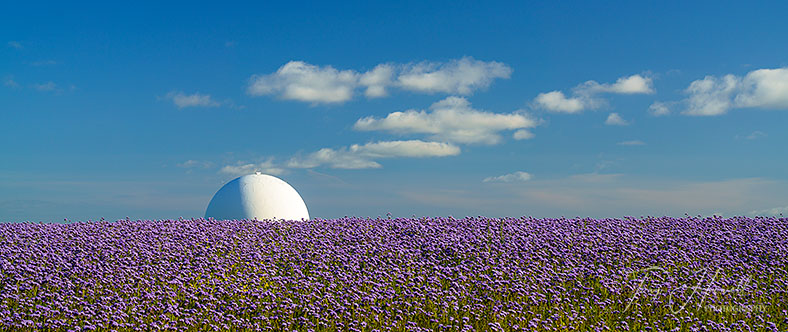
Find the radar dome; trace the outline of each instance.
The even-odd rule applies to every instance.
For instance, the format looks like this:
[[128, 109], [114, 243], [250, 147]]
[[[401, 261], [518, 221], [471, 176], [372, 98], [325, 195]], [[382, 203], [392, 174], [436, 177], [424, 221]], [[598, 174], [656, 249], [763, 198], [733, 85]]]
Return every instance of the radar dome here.
[[222, 220], [233, 219], [256, 219], [260, 220], [267, 219], [276, 220], [280, 219], [293, 220], [309, 219], [308, 210], [302, 198], [294, 188], [284, 181], [276, 177], [258, 173], [239, 177], [225, 184], [212, 198], [206, 210], [205, 218], [213, 218]]

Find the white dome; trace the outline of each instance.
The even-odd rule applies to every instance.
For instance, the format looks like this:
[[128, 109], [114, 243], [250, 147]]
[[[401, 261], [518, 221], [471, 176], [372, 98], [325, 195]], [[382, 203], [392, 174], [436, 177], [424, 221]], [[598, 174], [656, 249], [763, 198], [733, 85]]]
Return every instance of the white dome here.
[[261, 220], [266, 219], [305, 220], [309, 219], [308, 210], [302, 198], [294, 188], [284, 181], [273, 176], [263, 174], [259, 173], [242, 176], [227, 183], [213, 196], [206, 210], [205, 218], [211, 217], [222, 220], [231, 219], [256, 219]]

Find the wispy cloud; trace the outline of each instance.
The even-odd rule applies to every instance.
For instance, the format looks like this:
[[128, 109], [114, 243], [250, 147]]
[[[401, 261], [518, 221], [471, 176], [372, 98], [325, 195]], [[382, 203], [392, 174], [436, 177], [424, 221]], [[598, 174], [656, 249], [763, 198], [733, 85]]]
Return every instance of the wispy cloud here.
[[617, 145], [628, 146], [638, 146], [645, 145], [645, 142], [638, 140], [630, 140], [628, 141], [624, 141], [617, 143]]
[[754, 132], [747, 136], [745, 138], [749, 140], [752, 140], [765, 137], [767, 136], [767, 134], [761, 131], [754, 131]]
[[777, 182], [761, 179], [737, 179], [701, 182], [697, 181], [676, 181], [665, 179], [642, 179], [638, 180], [622, 176], [614, 181], [590, 182], [571, 177], [567, 179], [552, 182], [534, 183], [532, 188], [522, 194], [535, 204], [555, 207], [560, 210], [570, 206], [582, 213], [590, 213], [606, 211], [617, 211], [617, 213], [670, 214], [713, 212], [733, 212], [747, 206], [751, 206], [764, 198], [773, 201], [768, 195], [774, 195], [775, 190], [780, 191]]
[[407, 90], [430, 93], [441, 92], [452, 94], [469, 95], [475, 90], [488, 87], [495, 78], [509, 78], [513, 70], [505, 64], [493, 61], [489, 62], [479, 61], [469, 57], [465, 57], [458, 60], [453, 60], [446, 63], [425, 62], [412, 65], [407, 65], [398, 77], [399, 86]]
[[765, 216], [783, 215], [788, 214], [788, 206], [784, 206], [782, 207], [778, 207], [759, 210], [754, 210], [749, 212], [750, 215]]
[[605, 122], [606, 125], [620, 126], [624, 126], [629, 125], [629, 122], [625, 121], [618, 113], [610, 113]]
[[756, 108], [788, 110], [788, 67], [773, 69], [760, 69], [749, 72], [746, 76], [742, 77], [729, 74], [722, 77], [708, 76], [702, 79], [693, 81], [685, 91], [689, 96], [685, 101], [687, 107], [682, 113], [686, 115], [699, 116], [714, 116], [724, 114], [730, 109], [739, 108]]
[[391, 64], [380, 64], [373, 69], [365, 73], [360, 76], [359, 84], [364, 87], [366, 87], [365, 92], [366, 97], [373, 98], [384, 97], [388, 95], [387, 88], [393, 85], [393, 80], [396, 70], [395, 66]]
[[315, 152], [311, 153], [304, 157], [294, 157], [288, 161], [287, 166], [294, 168], [313, 168], [325, 165], [331, 168], [346, 169], [356, 169], [381, 168], [382, 165], [368, 157], [350, 151], [346, 148], [337, 149], [327, 148], [323, 148]]
[[653, 102], [649, 107], [649, 113], [654, 116], [662, 116], [669, 115], [671, 112], [669, 107], [669, 103], [661, 102]]
[[58, 90], [58, 86], [55, 82], [50, 81], [49, 82], [37, 84], [33, 84], [33, 88], [39, 91], [45, 91], [49, 92], [50, 91], [54, 91]]
[[524, 140], [533, 138], [535, 135], [531, 132], [527, 130], [523, 129], [522, 129], [515, 131], [513, 134], [513, 138], [516, 140]]
[[581, 84], [572, 89], [572, 93], [571, 97], [567, 97], [563, 92], [557, 90], [539, 94], [534, 100], [534, 105], [552, 112], [567, 113], [578, 113], [588, 109], [595, 109], [606, 103], [606, 101], [596, 96], [603, 93], [620, 94], [652, 94], [655, 92], [653, 85], [652, 78], [636, 74], [634, 75], [619, 78], [615, 83], [609, 84], [605, 83], [601, 84], [592, 80]]
[[420, 205], [427, 206], [430, 211], [438, 210], [466, 215], [523, 215], [553, 217], [560, 216], [591, 216], [599, 218], [610, 217], [651, 215], [652, 216], [719, 213], [738, 215], [751, 210], [753, 206], [785, 206], [779, 203], [781, 198], [787, 197], [785, 182], [765, 179], [733, 179], [710, 181], [691, 181], [616, 174], [586, 174], [557, 178], [532, 178], [522, 185], [492, 186], [476, 186], [460, 181], [439, 186], [426, 186], [414, 189], [402, 186], [400, 193], [408, 200], [400, 204], [413, 206]]
[[3, 85], [7, 87], [15, 88], [19, 88], [21, 86], [14, 80], [13, 76], [8, 76], [3, 79]]
[[655, 92], [651, 78], [638, 75], [631, 75], [631, 76], [619, 78], [614, 84], [601, 84], [591, 80], [575, 88], [575, 90], [583, 94], [609, 93], [622, 94], [651, 94]]
[[501, 142], [503, 138], [499, 135], [499, 131], [520, 129], [513, 135], [517, 139], [527, 139], [534, 136], [525, 129], [536, 127], [539, 124], [537, 120], [522, 112], [518, 113], [500, 114], [473, 109], [466, 98], [452, 96], [437, 102], [430, 107], [430, 111], [420, 110], [408, 110], [404, 112], [394, 112], [389, 114], [384, 118], [376, 118], [372, 116], [361, 118], [354, 124], [354, 129], [365, 131], [387, 131], [399, 134], [426, 134], [432, 140], [467, 144], [471, 143], [490, 144], [496, 144]]
[[757, 130], [745, 136], [736, 135], [735, 137], [736, 139], [740, 139], [753, 140], [762, 138], [767, 137], [767, 133]]
[[579, 97], [573, 97], [569, 98], [565, 96], [563, 92], [559, 91], [553, 91], [545, 93], [540, 93], [534, 100], [537, 106], [553, 112], [570, 113], [578, 113], [590, 107], [593, 107], [589, 101]]
[[519, 182], [523, 182], [531, 180], [532, 175], [526, 172], [518, 171], [513, 173], [497, 176], [491, 177], [487, 177], [482, 181], [486, 183], [493, 182], [502, 182], [506, 183]]
[[406, 64], [396, 64], [386, 63], [377, 65], [373, 69], [363, 73], [351, 69], [341, 70], [330, 66], [319, 66], [300, 61], [290, 61], [271, 74], [252, 76], [246, 92], [253, 96], [273, 95], [283, 99], [307, 102], [314, 104], [337, 104], [351, 100], [355, 95], [357, 89], [363, 89], [367, 98], [387, 97], [389, 88], [398, 88], [414, 92], [429, 93], [442, 93], [468, 95], [479, 89], [487, 88], [496, 78], [508, 78], [512, 71], [507, 65], [494, 61], [488, 62], [476, 60], [470, 57], [464, 57], [443, 63], [437, 62], [425, 62]]
[[220, 106], [220, 103], [214, 100], [210, 95], [197, 93], [187, 95], [186, 93], [173, 91], [166, 94], [166, 99], [171, 100], [179, 109], [183, 108], [192, 107], [215, 107]]
[[187, 160], [187, 161], [176, 165], [179, 167], [184, 168], [205, 168], [205, 169], [209, 168], [214, 167], [214, 163], [213, 162], [205, 161], [191, 160]]
[[233, 165], [226, 165], [219, 170], [219, 174], [225, 174], [235, 176], [240, 176], [254, 173], [258, 171], [266, 174], [279, 175], [285, 173], [285, 169], [275, 165], [272, 158], [256, 163], [249, 163], [240, 161]]
[[708, 76], [701, 80], [693, 81], [685, 91], [690, 95], [687, 101], [689, 105], [687, 109], [682, 113], [687, 115], [704, 116], [710, 116], [724, 114], [732, 107], [732, 102], [731, 97], [735, 94], [739, 84], [739, 79], [733, 75], [727, 75], [720, 79], [712, 76]]
[[383, 166], [374, 160], [376, 159], [402, 157], [414, 157], [418, 158], [429, 157], [442, 157], [458, 155], [460, 152], [460, 148], [451, 144], [436, 142], [428, 142], [417, 140], [408, 140], [404, 141], [382, 141], [361, 145], [355, 144], [347, 148], [334, 149], [324, 148], [303, 157], [292, 157], [286, 165], [293, 168], [313, 168], [325, 165], [331, 168], [351, 169], [379, 168]]
[[22, 49], [23, 47], [21, 43], [17, 41], [10, 41], [6, 43], [8, 44], [7, 45], [12, 48], [17, 49]]

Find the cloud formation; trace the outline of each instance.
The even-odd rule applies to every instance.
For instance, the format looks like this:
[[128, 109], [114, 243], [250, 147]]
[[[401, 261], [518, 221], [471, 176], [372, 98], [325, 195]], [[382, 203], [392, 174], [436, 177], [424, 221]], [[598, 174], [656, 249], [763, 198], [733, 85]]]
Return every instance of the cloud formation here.
[[258, 76], [252, 76], [247, 92], [252, 96], [271, 95], [278, 95], [281, 99], [296, 100], [313, 103], [340, 103], [349, 100], [353, 97], [353, 91], [358, 84], [359, 75], [353, 70], [337, 70], [330, 66], [320, 67], [300, 61], [291, 61], [281, 67], [273, 74]]
[[753, 140], [763, 138], [768, 136], [766, 133], [758, 130], [755, 131], [745, 136], [739, 135], [734, 136], [735, 139], [740, 139]]
[[386, 88], [392, 85], [393, 83], [392, 79], [395, 73], [395, 66], [388, 64], [380, 64], [372, 70], [365, 73], [360, 76], [359, 83], [362, 86], [366, 87], [365, 94], [367, 98], [372, 98], [383, 97], [388, 95]]
[[253, 172], [259, 171], [266, 174], [277, 175], [283, 174], [286, 170], [273, 164], [272, 158], [258, 163], [252, 163], [238, 162], [234, 165], [226, 165], [219, 170], [219, 173], [235, 176], [240, 176], [255, 173]]
[[451, 144], [436, 142], [427, 142], [419, 140], [406, 140], [404, 141], [382, 141], [361, 145], [355, 144], [347, 148], [334, 149], [324, 148], [303, 157], [293, 157], [287, 163], [287, 167], [298, 168], [313, 168], [325, 165], [331, 168], [350, 169], [378, 168], [383, 167], [375, 159], [402, 157], [414, 157], [418, 158], [429, 157], [441, 157], [459, 155], [460, 148]]
[[500, 143], [502, 139], [498, 132], [506, 130], [514, 130], [519, 129], [514, 135], [515, 139], [527, 139], [534, 136], [525, 129], [534, 127], [538, 125], [538, 121], [523, 113], [497, 114], [473, 109], [467, 99], [461, 97], [451, 96], [435, 103], [430, 107], [430, 111], [420, 110], [408, 110], [404, 112], [391, 112], [384, 118], [378, 118], [370, 116], [359, 119], [354, 125], [354, 129], [364, 131], [387, 131], [399, 134], [426, 134], [432, 140], [456, 143], [469, 144], [477, 143], [490, 145]]
[[549, 111], [567, 113], [578, 113], [590, 106], [588, 101], [584, 100], [583, 98], [577, 97], [567, 98], [562, 91], [552, 91], [545, 93], [541, 93], [535, 98], [535, 103], [541, 107]]
[[213, 162], [205, 161], [191, 160], [187, 160], [187, 161], [176, 165], [179, 167], [184, 168], [210, 168], [214, 166]]
[[669, 115], [670, 113], [670, 109], [668, 103], [660, 102], [653, 102], [649, 107], [649, 113], [654, 116], [662, 116]]
[[636, 146], [645, 145], [645, 142], [638, 140], [630, 140], [628, 141], [624, 141], [617, 143], [617, 145], [628, 146]]
[[740, 84], [740, 88], [741, 92], [736, 95], [734, 102], [738, 107], [758, 107], [770, 109], [788, 109], [788, 67], [776, 69], [762, 69], [753, 71], [747, 74]]
[[761, 131], [757, 131], [757, 130], [745, 137], [746, 139], [751, 140], [752, 140], [765, 137], [767, 136], [767, 134]]
[[575, 88], [585, 94], [608, 93], [623, 94], [651, 94], [655, 92], [652, 83], [652, 79], [648, 77], [644, 77], [640, 75], [631, 75], [633, 76], [619, 78], [614, 84], [600, 84], [592, 80], [585, 83]]
[[7, 76], [3, 81], [3, 85], [7, 87], [16, 88], [20, 87], [20, 85], [14, 80], [12, 76]]
[[488, 87], [495, 78], [509, 78], [513, 70], [505, 64], [493, 61], [489, 62], [479, 61], [469, 57], [464, 57], [458, 60], [452, 60], [446, 63], [425, 62], [405, 66], [398, 78], [399, 86], [407, 90], [430, 93], [441, 92], [451, 94], [467, 95], [478, 89]]
[[606, 125], [624, 126], [629, 125], [629, 122], [628, 122], [621, 117], [618, 113], [610, 113], [605, 122]]
[[316, 104], [337, 104], [352, 100], [357, 89], [364, 89], [364, 93], [367, 98], [377, 98], [387, 96], [389, 88], [398, 88], [414, 92], [429, 93], [442, 93], [468, 95], [476, 90], [488, 87], [495, 78], [509, 78], [512, 71], [507, 65], [495, 61], [487, 62], [476, 60], [470, 57], [465, 57], [443, 63], [435, 62], [426, 62], [406, 64], [379, 64], [371, 70], [362, 73], [354, 70], [339, 70], [329, 66], [317, 66], [301, 61], [290, 61], [271, 74], [252, 76], [246, 92], [253, 96], [273, 95], [286, 100], [294, 100]]
[[714, 116], [724, 114], [729, 110], [735, 108], [759, 108], [781, 110], [788, 110], [788, 67], [773, 69], [760, 69], [749, 72], [746, 76], [742, 77], [729, 74], [722, 77], [708, 76], [702, 79], [693, 81], [685, 91], [690, 96], [685, 100], [687, 107], [682, 113], [686, 115], [697, 116]]
[[701, 80], [693, 81], [685, 91], [689, 94], [688, 103], [688, 108], [682, 113], [687, 115], [704, 116], [710, 116], [723, 114], [732, 107], [732, 102], [731, 97], [736, 91], [739, 84], [739, 79], [733, 75], [727, 75], [720, 79], [712, 76], [708, 76]]
[[39, 84], [35, 84], [34, 83], [33, 88], [39, 91], [56, 91], [58, 88], [57, 84], [51, 81], [48, 82]]
[[535, 135], [531, 132], [527, 130], [521, 129], [514, 132], [513, 137], [516, 140], [524, 140], [533, 138]]
[[653, 85], [652, 78], [642, 76], [638, 74], [619, 78], [615, 83], [609, 84], [604, 83], [602, 84], [592, 80], [581, 84], [573, 88], [571, 97], [567, 97], [563, 92], [557, 90], [539, 94], [534, 100], [534, 106], [553, 112], [566, 113], [578, 113], [588, 109], [595, 109], [606, 103], [606, 101], [596, 96], [603, 93], [620, 94], [652, 94], [655, 92]]
[[788, 214], [788, 206], [784, 206], [782, 207], [778, 207], [766, 209], [750, 211], [750, 213], [748, 214], [759, 216], [770, 216], [783, 215]]
[[172, 91], [166, 95], [166, 99], [170, 100], [180, 109], [188, 107], [215, 107], [220, 106], [220, 103], [212, 99], [211, 95], [196, 93], [189, 95], [179, 92]]
[[486, 183], [491, 182], [500, 182], [507, 183], [518, 182], [522, 182], [529, 181], [532, 177], [532, 175], [526, 172], [518, 171], [516, 172], [499, 176], [489, 177], [486, 178], [482, 181]]

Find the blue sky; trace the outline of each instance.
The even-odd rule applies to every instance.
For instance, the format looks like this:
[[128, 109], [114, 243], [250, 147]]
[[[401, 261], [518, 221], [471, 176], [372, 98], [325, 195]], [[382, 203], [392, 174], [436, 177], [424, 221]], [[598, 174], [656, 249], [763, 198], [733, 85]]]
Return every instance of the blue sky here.
[[788, 27], [786, 2], [620, 2], [616, 3], [554, 2], [531, 4], [456, 2], [372, 2], [271, 4], [223, 3], [211, 5], [185, 3], [110, 4], [2, 3], [0, 14], [0, 221], [46, 221], [131, 218], [153, 219], [202, 216], [212, 195], [227, 181], [256, 169], [284, 178], [301, 193], [313, 217], [475, 215], [556, 217], [560, 216], [723, 215], [778, 214], [788, 212], [788, 177], [785, 172], [788, 113]]

